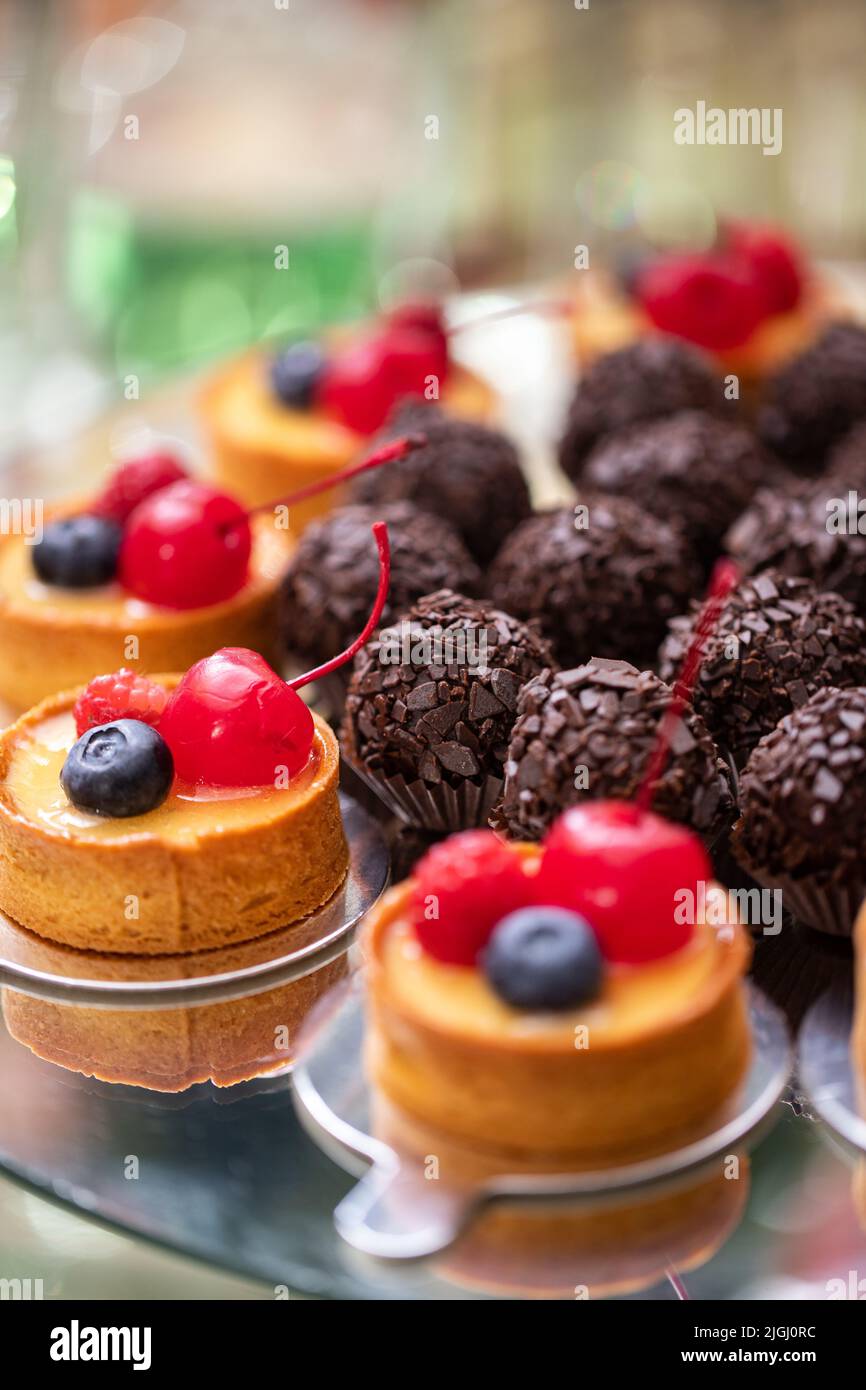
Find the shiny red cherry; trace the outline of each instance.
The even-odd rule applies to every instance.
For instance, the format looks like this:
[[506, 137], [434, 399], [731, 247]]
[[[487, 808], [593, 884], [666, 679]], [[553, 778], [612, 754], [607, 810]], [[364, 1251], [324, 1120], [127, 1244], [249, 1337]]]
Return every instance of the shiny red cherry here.
[[574, 910], [586, 918], [596, 932], [604, 956], [610, 961], [636, 965], [666, 956], [684, 946], [692, 935], [699, 882], [711, 882], [711, 864], [700, 840], [693, 833], [629, 802], [597, 801], [571, 807], [553, 825], [546, 840], [534, 894], [537, 901]]
[[159, 452], [129, 459], [115, 468], [109, 477], [102, 493], [92, 508], [97, 514], [108, 517], [122, 525], [140, 503], [155, 492], [187, 477], [187, 471], [172, 454]]
[[449, 336], [444, 321], [440, 305], [432, 302], [407, 302], [391, 311], [388, 319], [391, 330], [408, 330], [425, 337], [431, 353], [429, 360], [432, 364], [436, 374], [442, 382], [447, 375], [449, 364]]
[[229, 787], [280, 785], [280, 778], [294, 776], [309, 760], [314, 733], [313, 715], [297, 693], [279, 677], [259, 654], [243, 648], [224, 648], [192, 666], [171, 695], [160, 720], [160, 733], [172, 752], [177, 777], [184, 783]]
[[151, 495], [136, 508], [128, 520], [120, 551], [118, 574], [122, 586], [135, 597], [165, 607], [181, 609], [209, 606], [229, 599], [242, 588], [247, 579], [252, 540], [248, 516], [234, 498], [202, 483], [189, 480], [178, 482]]
[[753, 274], [738, 258], [715, 255], [684, 255], [665, 257], [648, 265], [639, 275], [636, 288], [638, 297], [645, 312], [656, 327], [713, 351], [726, 351], [742, 345], [752, 334], [765, 313], [764, 300]]
[[726, 242], [732, 253], [740, 257], [750, 266], [767, 314], [779, 314], [789, 312], [796, 308], [802, 297], [805, 275], [801, 256], [793, 242], [776, 228], [764, 225], [745, 223], [731, 223], [726, 228]]
[[349, 428], [363, 434], [373, 433], [383, 424], [393, 405], [393, 391], [385, 370], [387, 345], [383, 337], [372, 337], [358, 340], [333, 353], [322, 374], [317, 393], [317, 401], [323, 410]]
[[318, 393], [318, 402], [324, 410], [349, 428], [364, 434], [373, 433], [382, 426], [399, 400], [410, 395], [425, 395], [430, 376], [441, 380], [441, 358], [435, 341], [423, 333], [409, 328], [389, 328], [371, 337], [356, 341], [333, 355], [323, 373]]

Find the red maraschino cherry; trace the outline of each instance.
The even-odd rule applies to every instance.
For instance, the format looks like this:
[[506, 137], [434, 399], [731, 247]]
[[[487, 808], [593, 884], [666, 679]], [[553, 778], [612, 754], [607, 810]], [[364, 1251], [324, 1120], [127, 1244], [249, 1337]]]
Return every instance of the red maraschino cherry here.
[[685, 911], [677, 913], [678, 892], [691, 891], [693, 905], [697, 900], [698, 882], [712, 879], [711, 863], [699, 838], [690, 830], [622, 801], [599, 801], [571, 807], [556, 821], [547, 838], [535, 890], [539, 901], [579, 912], [592, 925], [606, 960], [633, 965], [657, 959], [683, 947], [691, 937], [694, 919]]
[[129, 517], [121, 545], [118, 567], [119, 582], [131, 595], [154, 604], [175, 609], [204, 607], [231, 599], [246, 583], [253, 537], [245, 510], [233, 497], [199, 481], [185, 480], [160, 489], [138, 505]]
[[390, 555], [387, 527], [380, 521], [372, 527], [379, 551], [380, 577], [376, 600], [364, 630], [347, 649], [323, 665], [289, 682], [282, 680], [259, 654], [243, 648], [224, 648], [190, 668], [172, 694], [159, 721], [159, 731], [171, 751], [177, 776], [182, 783], [219, 787], [278, 786], [298, 773], [310, 759], [314, 733], [313, 717], [296, 690], [349, 661], [379, 623], [386, 599], [390, 575]]
[[658, 329], [681, 337], [711, 351], [727, 351], [745, 344], [765, 314], [764, 301], [751, 270], [740, 258], [732, 256], [691, 254], [663, 257], [649, 264], [638, 276], [636, 292], [644, 311]]
[[725, 226], [725, 241], [731, 252], [746, 261], [753, 273], [767, 314], [789, 313], [796, 308], [803, 294], [805, 274], [801, 256], [793, 242], [775, 227], [751, 223], [730, 223]]

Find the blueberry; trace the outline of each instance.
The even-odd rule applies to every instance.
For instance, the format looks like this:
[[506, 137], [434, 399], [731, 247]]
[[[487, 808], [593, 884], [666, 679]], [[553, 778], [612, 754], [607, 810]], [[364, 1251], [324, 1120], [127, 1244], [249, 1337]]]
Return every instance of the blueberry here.
[[122, 719], [87, 730], [70, 749], [59, 777], [62, 787], [70, 801], [81, 810], [112, 817], [127, 817], [141, 815], [160, 805], [168, 794], [174, 775], [173, 759], [167, 744], [156, 730], [139, 720]]
[[492, 933], [483, 957], [483, 968], [494, 990], [506, 1002], [520, 1009], [551, 1010], [566, 1009], [591, 999], [598, 993], [602, 979], [603, 963], [595, 935], [585, 919], [575, 913], [555, 907], [540, 906], [521, 909], [501, 919]]
[[70, 588], [95, 587], [109, 582], [115, 577], [122, 532], [120, 526], [112, 520], [88, 514], [80, 514], [52, 522], [46, 526], [41, 542], [33, 548], [33, 562], [38, 577], [46, 584]]
[[301, 409], [307, 409], [312, 405], [316, 387], [326, 364], [325, 353], [316, 342], [298, 342], [288, 347], [273, 360], [271, 367], [271, 381], [275, 393], [284, 404]]

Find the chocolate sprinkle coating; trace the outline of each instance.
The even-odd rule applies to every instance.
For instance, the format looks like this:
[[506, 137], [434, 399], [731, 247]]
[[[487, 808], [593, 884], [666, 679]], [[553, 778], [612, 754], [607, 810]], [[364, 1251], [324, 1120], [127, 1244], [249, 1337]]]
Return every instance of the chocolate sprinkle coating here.
[[[633, 799], [646, 773], [662, 716], [672, 697], [672, 690], [650, 671], [641, 672], [625, 662], [597, 658], [574, 670], [542, 673], [523, 688], [509, 748], [503, 796], [491, 821], [516, 839], [540, 840], [560, 811], [586, 799], [614, 798]], [[689, 826], [709, 841], [733, 820], [734, 806], [730, 773], [699, 715], [689, 709], [676, 731], [668, 764], [652, 795], [653, 809], [665, 817]], [[575, 787], [578, 769], [585, 769], [585, 786]]]
[[694, 348], [673, 337], [651, 335], [594, 361], [578, 384], [568, 412], [565, 430], [559, 448], [559, 462], [564, 473], [574, 481], [580, 477], [586, 457], [604, 436], [640, 423], [658, 419], [684, 410], [695, 409], [716, 413], [731, 410], [731, 404], [724, 399], [724, 389], [708, 358]]
[[[834, 592], [821, 592], [812, 581], [791, 577], [770, 569], [742, 582], [725, 601], [716, 628], [707, 641], [692, 701], [718, 745], [729, 753], [738, 767], [742, 767], [755, 745], [786, 715], [805, 704], [815, 692], [828, 686], [847, 687], [866, 684], [866, 625], [847, 601]], [[694, 604], [690, 615], [674, 618], [660, 652], [659, 670], [663, 680], [675, 680], [692, 637], [700, 605]]]
[[[530, 627], [491, 606], [445, 589], [420, 599], [393, 627], [381, 630], [358, 654], [349, 688], [341, 736], [349, 759], [364, 764], [369, 772], [437, 785], [443, 781], [457, 787], [465, 778], [479, 781], [488, 775], [501, 776], [521, 687], [553, 661], [548, 645]], [[424, 639], [434, 639], [432, 652], [411, 650]], [[406, 663], [393, 660], [402, 653], [404, 633], [410, 658]]]
[[702, 573], [680, 529], [646, 512], [625, 497], [587, 496], [588, 525], [578, 530], [570, 508], [540, 513], [522, 524], [505, 543], [489, 574], [489, 590], [496, 604], [519, 618], [538, 621], [563, 667], [577, 666], [596, 656], [626, 659], [642, 669], [652, 665], [670, 617], [687, 609], [689, 600], [703, 591]]
[[438, 407], [411, 402], [400, 407], [386, 425], [381, 441], [412, 431], [424, 432], [428, 443], [405, 458], [357, 477], [351, 485], [351, 500], [374, 504], [407, 499], [423, 510], [442, 517], [458, 530], [469, 552], [483, 566], [490, 561], [507, 535], [532, 512], [528, 488], [515, 448], [503, 434], [477, 423], [447, 417]]
[[740, 779], [741, 816], [732, 834], [732, 848], [739, 862], [748, 870], [762, 875], [802, 878], [816, 875], [832, 884], [862, 878], [866, 839], [866, 689], [859, 687], [843, 691], [831, 688], [816, 693], [806, 704], [783, 719], [755, 748]]
[[828, 327], [819, 340], [783, 367], [767, 384], [765, 402], [758, 414], [758, 431], [767, 446], [804, 474], [814, 474], [820, 470], [830, 447], [843, 436], [853, 424], [866, 417], [866, 329], [852, 323], [837, 323]]
[[357, 504], [339, 508], [306, 528], [295, 549], [282, 587], [281, 627], [286, 649], [312, 664], [323, 662], [347, 646], [362, 630], [375, 600], [379, 576], [378, 551], [370, 531], [374, 521], [383, 520], [388, 526], [391, 555], [391, 575], [383, 625], [421, 596], [447, 586], [475, 596], [481, 588], [481, 574], [452, 525], [438, 516], [423, 512], [406, 500], [373, 506]]
[[866, 617], [866, 535], [828, 528], [828, 504], [835, 500], [846, 501], [847, 491], [838, 478], [828, 476], [813, 482], [799, 480], [782, 489], [759, 489], [750, 505], [729, 531], [725, 539], [726, 548], [748, 575], [772, 567], [787, 575], [811, 578], [820, 590], [837, 592], [849, 600], [861, 616]]
[[664, 419], [644, 423], [603, 440], [588, 459], [581, 475], [581, 487], [628, 496], [632, 501], [665, 519], [676, 516], [707, 572], [721, 551], [722, 539], [728, 527], [739, 517], [759, 487], [777, 480], [778, 472], [748, 427], [700, 411], [684, 411]]

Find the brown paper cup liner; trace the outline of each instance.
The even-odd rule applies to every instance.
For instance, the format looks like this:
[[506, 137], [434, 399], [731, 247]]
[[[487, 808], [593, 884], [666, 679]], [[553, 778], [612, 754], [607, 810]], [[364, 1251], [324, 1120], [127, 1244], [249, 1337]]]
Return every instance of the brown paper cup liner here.
[[456, 789], [444, 782], [435, 786], [418, 779], [408, 783], [402, 776], [387, 777], [371, 771], [349, 757], [344, 745], [343, 757], [352, 769], [381, 800], [393, 814], [410, 826], [446, 834], [465, 829], [486, 827], [491, 810], [502, 793], [503, 779], [487, 776], [479, 784], [466, 780]]
[[755, 872], [754, 867], [743, 863], [745, 870], [755, 873], [755, 879], [762, 887], [781, 890], [784, 910], [805, 925], [829, 935], [847, 937], [851, 935], [855, 919], [866, 897], [866, 879], [859, 877], [844, 885], [823, 884], [817, 879], [796, 880], [789, 876], [772, 876]]

